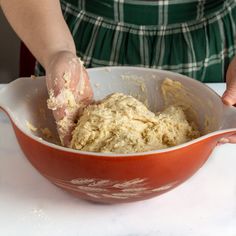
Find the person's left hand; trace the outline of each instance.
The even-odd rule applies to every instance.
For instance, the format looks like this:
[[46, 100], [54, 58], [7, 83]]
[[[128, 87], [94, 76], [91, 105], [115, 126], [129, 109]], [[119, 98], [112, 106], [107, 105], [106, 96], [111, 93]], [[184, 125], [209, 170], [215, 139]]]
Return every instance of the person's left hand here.
[[[222, 101], [227, 105], [235, 105], [236, 103], [236, 55], [231, 62], [228, 68], [226, 76], [226, 81], [227, 87], [222, 97]], [[220, 140], [220, 143], [236, 143], [236, 134], [224, 139]]]
[[49, 64], [46, 68], [46, 81], [49, 94], [48, 104], [48, 108], [52, 110], [57, 126], [58, 133], [63, 146], [69, 147], [72, 136], [72, 132], [76, 125], [78, 118], [84, 107], [85, 107], [91, 103], [93, 99], [93, 93], [92, 88], [90, 84], [89, 77], [87, 72], [83, 65], [82, 61], [73, 53], [68, 51], [60, 51], [54, 55]]

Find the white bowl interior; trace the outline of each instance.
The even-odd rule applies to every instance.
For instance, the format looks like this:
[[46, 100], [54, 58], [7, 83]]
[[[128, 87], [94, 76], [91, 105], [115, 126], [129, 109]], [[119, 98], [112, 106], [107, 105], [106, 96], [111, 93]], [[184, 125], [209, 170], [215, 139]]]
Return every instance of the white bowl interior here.
[[[116, 92], [120, 92], [132, 95], [142, 101], [147, 101], [149, 108], [154, 112], [160, 111], [164, 105], [161, 89], [161, 84], [165, 78], [180, 81], [184, 86], [189, 95], [184, 101], [180, 101], [188, 104], [195, 110], [193, 118], [203, 134], [209, 133], [221, 129], [223, 117], [223, 106], [220, 97], [215, 94], [215, 92], [210, 89], [205, 85], [199, 82], [181, 75], [165, 71], [134, 67], [111, 67], [105, 68], [88, 69], [90, 79], [94, 92], [94, 96], [96, 100], [102, 99], [107, 95]], [[18, 79], [1, 91], [0, 96], [0, 105], [9, 113], [13, 120], [19, 127], [27, 132], [51, 142], [57, 143], [59, 142], [53, 117], [51, 111], [47, 109], [46, 101], [48, 97], [44, 76], [36, 79], [26, 78], [22, 78]], [[49, 129], [54, 137], [45, 137], [45, 128]]]

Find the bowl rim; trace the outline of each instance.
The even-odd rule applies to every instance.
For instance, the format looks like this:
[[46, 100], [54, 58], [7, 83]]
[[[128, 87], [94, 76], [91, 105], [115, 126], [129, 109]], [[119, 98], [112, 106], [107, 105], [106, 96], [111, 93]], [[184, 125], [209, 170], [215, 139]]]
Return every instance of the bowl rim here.
[[[61, 146], [53, 143], [51, 143], [26, 131], [19, 126], [17, 121], [11, 113], [11, 111], [6, 108], [2, 107], [1, 108], [8, 116], [12, 122], [23, 134], [37, 142], [47, 147], [61, 151], [66, 152], [72, 153], [85, 156], [91, 156], [100, 158], [103, 157], [108, 157], [112, 159], [115, 158], [134, 157], [138, 157], [154, 155], [164, 153], [175, 151], [186, 147], [202, 141], [209, 138], [209, 137], [219, 135], [223, 133], [227, 133], [236, 132], [236, 128], [232, 128], [221, 130], [214, 131], [182, 144], [162, 149], [143, 152], [137, 152], [124, 154], [120, 153], [111, 153], [93, 152], [83, 151], [66, 147]], [[168, 74], [177, 75], [185, 79], [190, 79], [199, 84], [207, 89], [216, 96], [220, 97], [216, 92], [205, 84], [199, 81], [184, 75], [170, 71], [157, 69], [140, 67], [124, 66], [103, 66], [105, 67], [91, 68], [87, 69], [90, 71], [94, 71], [116, 69], [125, 70], [123, 69], [141, 70], [145, 70], [152, 71], [157, 73], [160, 72]], [[42, 79], [45, 76], [41, 76]]]

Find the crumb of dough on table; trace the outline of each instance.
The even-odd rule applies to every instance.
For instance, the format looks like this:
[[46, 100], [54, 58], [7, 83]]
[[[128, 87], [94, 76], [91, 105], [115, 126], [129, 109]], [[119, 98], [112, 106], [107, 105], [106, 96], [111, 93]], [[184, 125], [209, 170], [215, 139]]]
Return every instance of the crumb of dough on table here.
[[72, 134], [71, 148], [87, 151], [110, 153], [127, 153], [142, 152], [170, 147], [187, 142], [200, 136], [200, 132], [195, 127], [195, 125], [187, 121], [185, 114], [182, 108], [177, 106], [168, 106], [162, 111], [156, 114], [148, 110], [146, 106], [135, 98], [131, 96], [120, 93], [115, 93], [108, 96], [96, 104], [91, 105], [85, 108]]

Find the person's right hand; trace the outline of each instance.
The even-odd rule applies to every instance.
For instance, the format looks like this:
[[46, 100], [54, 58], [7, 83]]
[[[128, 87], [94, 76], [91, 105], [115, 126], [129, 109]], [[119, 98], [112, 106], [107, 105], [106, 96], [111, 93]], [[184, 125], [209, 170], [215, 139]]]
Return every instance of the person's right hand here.
[[53, 114], [56, 121], [58, 132], [61, 142], [63, 146], [69, 146], [71, 139], [71, 134], [74, 128], [76, 123], [75, 123], [82, 109], [86, 106], [92, 102], [93, 96], [93, 92], [89, 80], [88, 75], [85, 69], [81, 60], [77, 56], [70, 52], [64, 51], [58, 53], [51, 58], [49, 64], [46, 69], [46, 81], [49, 94], [48, 105], [49, 109], [53, 109]]

